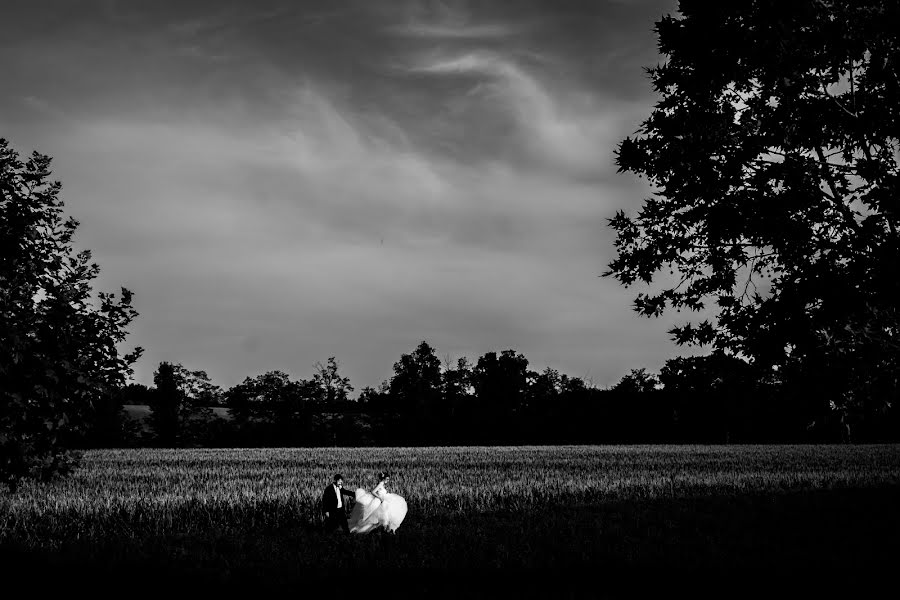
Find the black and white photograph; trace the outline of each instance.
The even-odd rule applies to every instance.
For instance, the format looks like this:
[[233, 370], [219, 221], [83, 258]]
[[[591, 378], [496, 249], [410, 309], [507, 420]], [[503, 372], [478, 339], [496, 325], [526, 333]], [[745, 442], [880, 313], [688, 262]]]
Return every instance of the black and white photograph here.
[[0, 0], [0, 588], [13, 597], [169, 595], [414, 598], [773, 597], [873, 597], [894, 585], [900, 554], [900, 21], [897, 0], [67, 0]]

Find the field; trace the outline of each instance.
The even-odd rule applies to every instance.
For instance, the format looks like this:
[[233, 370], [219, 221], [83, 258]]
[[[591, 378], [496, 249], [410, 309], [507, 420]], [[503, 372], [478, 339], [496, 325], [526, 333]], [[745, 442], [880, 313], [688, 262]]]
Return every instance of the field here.
[[[543, 571], [566, 574], [565, 581], [610, 577], [624, 573], [764, 571], [858, 572], [890, 567], [900, 558], [900, 449], [896, 446], [844, 446], [600, 446], [582, 447], [107, 450], [86, 452], [82, 468], [69, 478], [42, 485], [28, 484], [15, 495], [0, 494], [0, 559], [14, 574], [45, 570], [100, 580], [138, 572], [147, 583], [178, 580], [207, 585], [293, 586], [315, 574], [365, 574], [385, 569], [446, 574], [478, 569], [500, 576]], [[393, 472], [390, 489], [408, 499], [409, 515], [395, 537], [381, 534], [349, 538], [321, 532], [317, 505], [322, 490], [335, 472], [342, 472], [347, 488], [372, 487], [381, 468]]]

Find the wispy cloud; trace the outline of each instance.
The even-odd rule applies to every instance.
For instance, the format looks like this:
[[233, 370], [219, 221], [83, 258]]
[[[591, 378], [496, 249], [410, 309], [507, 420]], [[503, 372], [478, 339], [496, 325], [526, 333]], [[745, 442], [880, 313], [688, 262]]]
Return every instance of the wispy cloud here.
[[397, 35], [428, 38], [473, 40], [495, 38], [503, 38], [522, 33], [531, 28], [532, 24], [526, 21], [510, 19], [507, 13], [502, 20], [483, 16], [483, 7], [453, 0], [447, 1], [436, 1], [412, 0], [407, 2], [404, 10], [405, 18], [401, 18], [403, 23], [389, 25], [386, 30]]
[[[598, 203], [596, 186], [560, 183], [500, 165], [463, 165], [420, 151], [382, 122], [343, 110], [323, 92], [309, 85], [284, 96], [295, 99], [279, 119], [228, 127], [223, 123], [241, 121], [239, 113], [215, 114], [178, 122], [96, 120], [71, 133], [71, 147], [59, 156], [68, 199], [104, 266], [103, 281], [129, 285], [136, 290], [143, 318], [135, 324], [148, 351], [144, 367], [151, 369], [159, 360], [178, 359], [202, 365], [212, 351], [251, 365], [241, 351], [273, 357], [273, 347], [300, 363], [280, 364], [289, 371], [321, 359], [322, 341], [349, 365], [364, 363], [363, 349], [371, 349], [367, 336], [382, 340], [382, 352], [394, 358], [428, 336], [447, 353], [485, 352], [502, 343], [517, 347], [543, 340], [548, 352], [561, 352], [565, 330], [584, 332], [585, 325], [562, 316], [590, 310], [599, 270], [590, 225]], [[579, 287], [587, 304], [576, 309], [570, 296]], [[210, 365], [209, 372], [227, 379], [228, 375]], [[190, 341], [177, 331], [196, 333]], [[117, 173], [104, 181], [103, 172]]]
[[21, 97], [21, 102], [30, 109], [45, 117], [50, 117], [57, 120], [69, 120], [72, 118], [63, 110], [44, 99], [40, 97], [30, 95]]
[[614, 123], [621, 117], [595, 104], [580, 112], [574, 106], [565, 111], [561, 104], [536, 77], [510, 59], [489, 52], [474, 52], [450, 58], [421, 60], [411, 71], [447, 76], [458, 75], [474, 75], [481, 76], [478, 82], [460, 101], [470, 104], [478, 103], [514, 116], [518, 131], [517, 141], [530, 159], [560, 170], [569, 175], [595, 177], [609, 163], [610, 143], [619, 133]]
[[436, 24], [417, 22], [413, 22], [405, 25], [398, 25], [387, 27], [386, 31], [403, 36], [442, 39], [474, 40], [504, 38], [522, 33], [528, 30], [530, 26], [499, 23], [470, 25], [458, 24], [454, 25], [448, 24]]
[[[378, 384], [401, 354], [427, 338], [443, 353], [477, 355], [511, 347], [523, 352], [538, 369], [548, 364], [606, 385], [636, 364], [651, 366], [669, 353], [664, 323], [637, 319], [630, 312], [631, 293], [599, 277], [612, 251], [604, 219], [629, 198], [642, 196], [641, 184], [612, 176], [612, 149], [647, 110], [613, 80], [593, 80], [591, 57], [603, 32], [559, 32], [586, 8], [568, 5], [562, 18], [554, 6], [412, 2], [402, 11], [367, 2], [337, 2], [325, 12], [274, 0], [261, 8], [173, 3], [109, 3], [107, 19], [85, 12], [79, 19], [8, 38], [0, 63], [11, 84], [0, 92], [0, 118], [14, 144], [51, 153], [68, 211], [82, 222], [76, 242], [92, 249], [102, 267], [100, 288], [132, 287], [141, 316], [134, 322], [132, 341], [148, 349], [136, 372], [145, 383], [161, 359], [206, 369], [218, 384], [231, 385], [248, 375], [277, 368], [305, 377], [314, 362], [338, 355], [356, 387]], [[38, 23], [22, 2], [17, 22]]]
[[166, 25], [166, 29], [173, 34], [190, 37], [225, 31], [234, 31], [252, 25], [280, 18], [293, 13], [295, 9], [289, 5], [271, 9], [257, 10], [241, 10], [233, 5], [211, 15], [207, 14], [195, 17], [174, 20]]

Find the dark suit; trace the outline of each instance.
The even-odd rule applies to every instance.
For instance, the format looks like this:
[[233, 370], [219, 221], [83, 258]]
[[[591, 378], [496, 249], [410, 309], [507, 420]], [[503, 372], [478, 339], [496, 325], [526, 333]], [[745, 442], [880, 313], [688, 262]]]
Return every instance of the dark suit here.
[[[342, 498], [342, 508], [337, 508], [338, 496], [334, 485], [330, 484], [324, 489], [321, 503], [322, 513], [326, 516], [325, 525], [326, 529], [331, 530], [339, 527], [349, 534], [349, 529], [346, 515], [347, 501]], [[342, 488], [341, 487], [340, 492], [341, 496], [355, 497], [354, 493]]]

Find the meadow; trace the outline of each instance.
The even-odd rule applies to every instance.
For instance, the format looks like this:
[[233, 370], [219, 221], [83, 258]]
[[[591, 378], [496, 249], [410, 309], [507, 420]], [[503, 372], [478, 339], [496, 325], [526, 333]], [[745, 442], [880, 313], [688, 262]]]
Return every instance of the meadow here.
[[[251, 449], [140, 449], [88, 451], [75, 474], [48, 484], [28, 483], [14, 495], [0, 493], [0, 557], [13, 573], [47, 569], [102, 578], [138, 571], [156, 582], [176, 578], [209, 584], [293, 585], [312, 574], [361, 573], [384, 570], [421, 570], [448, 573], [477, 569], [499, 574], [548, 570], [592, 575], [676, 568], [679, 572], [744, 569], [879, 569], [900, 559], [900, 447], [896, 446], [628, 446]], [[375, 473], [384, 468], [392, 473], [390, 489], [406, 498], [410, 512], [396, 536], [378, 533], [361, 537], [321, 532], [318, 504], [322, 489], [337, 471], [343, 474], [347, 488], [375, 486]]]

